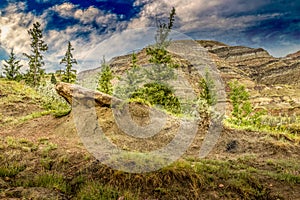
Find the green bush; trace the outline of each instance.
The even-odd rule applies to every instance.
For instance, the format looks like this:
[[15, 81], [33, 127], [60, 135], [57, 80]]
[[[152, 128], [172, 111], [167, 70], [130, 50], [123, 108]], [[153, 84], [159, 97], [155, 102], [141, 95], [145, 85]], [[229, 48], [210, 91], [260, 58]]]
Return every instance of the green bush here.
[[157, 83], [149, 83], [147, 84], [146, 84], [141, 88], [134, 92], [131, 97], [131, 100], [135, 100], [139, 101], [141, 100], [152, 105], [155, 105], [164, 109], [172, 113], [179, 114], [181, 111], [179, 99], [177, 98], [172, 90], [169, 86], [163, 84]]
[[41, 98], [41, 101], [44, 108], [45, 109], [52, 112], [53, 113], [55, 117], [61, 117], [67, 115], [71, 110], [71, 106], [67, 103], [65, 99], [58, 95], [55, 89], [53, 84], [49, 81], [45, 81], [47, 82], [43, 85], [38, 86], [36, 89], [38, 93]]
[[121, 197], [118, 191], [110, 187], [101, 185], [102, 184], [94, 182], [90, 182], [88, 183], [82, 187], [77, 195], [77, 198], [83, 200], [99, 200], [114, 199], [118, 199]]
[[229, 82], [230, 91], [229, 96], [233, 107], [232, 114], [231, 112], [232, 117], [229, 121], [237, 125], [250, 125], [261, 126], [261, 122], [262, 116], [265, 112], [266, 111], [260, 111], [258, 112], [254, 111], [253, 107], [250, 101], [250, 96], [245, 86], [241, 84], [236, 80]]

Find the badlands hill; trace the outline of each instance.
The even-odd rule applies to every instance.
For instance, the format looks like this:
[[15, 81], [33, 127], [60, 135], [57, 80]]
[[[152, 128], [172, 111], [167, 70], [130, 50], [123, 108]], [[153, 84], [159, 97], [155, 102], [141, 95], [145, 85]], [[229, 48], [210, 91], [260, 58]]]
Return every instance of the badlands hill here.
[[[300, 73], [300, 54], [299, 52], [280, 58], [276, 58], [272, 56], [265, 50], [261, 48], [254, 48], [239, 46], [230, 46], [217, 41], [207, 41], [201, 40], [196, 42], [206, 50], [210, 60], [214, 63], [225, 85], [225, 90], [228, 91], [228, 82], [234, 79], [238, 80], [247, 87], [251, 95], [251, 100], [257, 109], [265, 108], [272, 114], [278, 115], [281, 114], [300, 114], [300, 81], [299, 77]], [[191, 85], [196, 87], [198, 79], [197, 73], [190, 62], [181, 56], [173, 54], [174, 59], [180, 64], [182, 70], [187, 76]], [[131, 55], [122, 55], [112, 59], [109, 63], [114, 73], [121, 76], [129, 67], [131, 62]], [[101, 71], [101, 67], [95, 69], [81, 72], [79, 76], [82, 79], [95, 81], [96, 74]], [[149, 58], [146, 54], [145, 48], [137, 53], [138, 64], [143, 65], [148, 63]], [[189, 45], [189, 41], [179, 41], [183, 44]]]

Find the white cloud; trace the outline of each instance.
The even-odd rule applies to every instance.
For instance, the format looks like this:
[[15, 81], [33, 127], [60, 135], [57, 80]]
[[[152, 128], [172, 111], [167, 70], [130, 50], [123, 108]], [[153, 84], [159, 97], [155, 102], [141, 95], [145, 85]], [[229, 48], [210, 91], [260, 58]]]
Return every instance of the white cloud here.
[[73, 5], [75, 4], [69, 3], [64, 3], [62, 4], [53, 6], [53, 7], [48, 10], [50, 10], [54, 11], [60, 15], [62, 17], [69, 18], [74, 17], [74, 13], [77, 7], [77, 6]]
[[[52, 30], [44, 31], [43, 39], [48, 46], [48, 50], [44, 55], [44, 59], [46, 63], [45, 68], [50, 70], [59, 66], [59, 62], [61, 58], [65, 53], [67, 46], [67, 42], [71, 41], [74, 48], [75, 49], [73, 53], [74, 57], [79, 61], [84, 59], [88, 51], [96, 46], [104, 40], [108, 36], [98, 34], [100, 33], [90, 24], [95, 23], [107, 29], [106, 34], [112, 34], [114, 29], [118, 31], [122, 30], [127, 26], [125, 22], [118, 23], [116, 15], [102, 11], [92, 6], [84, 10], [80, 9], [76, 6], [70, 3], [62, 3], [64, 4], [54, 6], [44, 11], [42, 15], [38, 17], [30, 13], [24, 13], [23, 11], [26, 6], [23, 2], [16, 4], [10, 4], [5, 10], [5, 16], [3, 13], [0, 18], [0, 45], [4, 47], [9, 52], [11, 48], [14, 48], [17, 55], [24, 65], [27, 66], [27, 59], [21, 54], [26, 53], [30, 53], [30, 37], [27, 32], [28, 29], [32, 27], [33, 22], [38, 21], [42, 24], [42, 29], [46, 27], [47, 19], [51, 16], [51, 12], [57, 12], [61, 17], [78, 19], [81, 23], [71, 25], [63, 30]], [[78, 36], [83, 34], [84, 32], [84, 36]], [[98, 60], [101, 59], [100, 55]]]
[[30, 38], [27, 32], [27, 30], [32, 23], [37, 19], [33, 14], [29, 13], [27, 14], [22, 12], [22, 11], [25, 7], [24, 3], [20, 2], [16, 4], [9, 4], [7, 8], [5, 10], [5, 15], [1, 13], [0, 20], [1, 27], [0, 28], [1, 32], [0, 37], [0, 42], [3, 47], [7, 49], [15, 48], [14, 49], [17, 54], [21, 54], [25, 52], [28, 52], [28, 47], [30, 44]]
[[56, 5], [49, 9], [49, 11], [53, 11], [57, 13], [60, 16], [66, 18], [71, 18], [79, 20], [81, 23], [85, 24], [89, 24], [95, 22], [100, 26], [106, 26], [110, 25], [111, 26], [116, 24], [117, 22], [118, 16], [115, 14], [110, 13], [106, 11], [101, 10], [93, 6], [91, 6], [86, 9], [81, 9], [77, 6], [73, 4], [69, 3], [64, 3], [60, 5]]
[[94, 21], [95, 21], [95, 20], [99, 15], [103, 16], [105, 14], [98, 9], [92, 6], [89, 7], [89, 8], [85, 10], [80, 10], [82, 9], [76, 10], [76, 11], [74, 15], [74, 18], [79, 19], [81, 22], [86, 23], [90, 23]]
[[184, 2], [181, 0], [175, 0], [171, 1], [167, 0], [158, 1], [148, 0], [136, 0], [134, 4], [137, 5], [144, 5], [143, 9], [138, 17], [132, 20], [128, 26], [132, 28], [137, 27], [146, 27], [155, 25], [155, 17], [167, 19], [172, 6], [176, 8], [176, 16], [175, 29], [187, 33], [191, 32], [212, 31], [225, 32], [233, 29], [237, 30], [241, 30], [254, 24], [259, 21], [264, 20], [278, 16], [279, 14], [249, 15], [232, 16], [232, 13], [244, 12], [253, 10], [267, 3], [267, 2], [245, 2], [237, 0], [213, 0], [209, 1], [203, 0], [185, 0]]

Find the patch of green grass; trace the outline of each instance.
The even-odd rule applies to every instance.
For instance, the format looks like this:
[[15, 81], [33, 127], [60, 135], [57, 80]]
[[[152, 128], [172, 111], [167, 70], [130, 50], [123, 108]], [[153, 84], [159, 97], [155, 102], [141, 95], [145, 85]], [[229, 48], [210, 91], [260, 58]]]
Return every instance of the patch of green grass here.
[[86, 200], [93, 200], [91, 199], [100, 200], [113, 199], [117, 199], [120, 197], [117, 191], [111, 188], [105, 187], [98, 183], [93, 182], [89, 182], [91, 183], [85, 185], [82, 187], [77, 195], [78, 200], [79, 199]]
[[[3, 121], [2, 119], [3, 125], [1, 126], [8, 125], [19, 125], [30, 120], [41, 117], [47, 115], [51, 114], [54, 112], [52, 111], [41, 111], [39, 112], [34, 112], [28, 115], [19, 117], [8, 117], [10, 116], [3, 117]], [[0, 118], [1, 120], [1, 115]]]
[[284, 142], [289, 143], [287, 142], [292, 142], [296, 144], [300, 144], [300, 135], [291, 133], [286, 129], [282, 129], [278, 130], [268, 126], [263, 126], [259, 127], [254, 125], [243, 125], [239, 126], [229, 122], [228, 120], [224, 120], [224, 122], [223, 122], [225, 126], [233, 129], [240, 130], [250, 131], [257, 132], [263, 132], [268, 134], [274, 138], [275, 138]]
[[54, 160], [49, 157], [44, 157], [46, 158], [42, 158], [40, 161], [40, 162], [44, 169], [48, 170], [52, 170], [51, 169], [54, 163]]
[[277, 180], [283, 181], [290, 184], [299, 184], [300, 182], [300, 173], [299, 164], [300, 164], [298, 160], [289, 160], [287, 159], [283, 160], [279, 159], [273, 160], [275, 159], [271, 159], [267, 160], [266, 164], [271, 167], [275, 169], [271, 171], [263, 171], [262, 173]]
[[290, 184], [299, 184], [300, 182], [300, 175], [296, 175], [289, 173], [279, 173], [269, 172], [264, 173], [270, 177], [275, 178], [273, 179], [283, 181]]
[[44, 111], [40, 112], [35, 112], [30, 114], [26, 116], [24, 116], [18, 119], [18, 122], [26, 122], [26, 121], [41, 117], [47, 115], [51, 114], [53, 112], [51, 111]]
[[42, 155], [46, 157], [48, 156], [50, 152], [57, 149], [57, 144], [52, 143], [47, 141], [46, 140], [43, 144], [44, 146], [42, 150]]
[[17, 139], [9, 136], [5, 138], [5, 141], [8, 146], [8, 147], [12, 148], [16, 148], [19, 147], [19, 144]]
[[30, 107], [31, 104], [35, 104], [34, 109], [40, 108], [44, 109], [41, 111], [30, 113], [25, 116], [12, 116], [6, 115], [0, 111], [0, 118], [1, 126], [7, 125], [11, 125], [21, 124], [29, 120], [43, 116], [51, 114], [56, 117], [61, 117], [69, 114], [71, 110], [71, 106], [60, 96], [56, 92], [53, 84], [46, 82], [45, 84], [40, 86], [37, 88], [32, 88], [28, 86], [21, 82], [10, 81], [4, 80], [0, 80], [0, 90], [2, 95], [0, 103], [0, 106], [9, 107], [9, 106], [13, 107], [20, 104], [25, 105], [25, 108]]
[[[166, 165], [168, 161], [167, 160], [167, 159], [162, 156], [145, 153], [135, 152], [123, 152], [125, 153], [117, 154], [111, 157], [109, 162], [113, 165], [120, 168], [120, 170], [126, 171], [131, 170], [138, 172], [152, 171], [154, 169], [159, 168]], [[121, 165], [119, 164], [122, 163]]]
[[65, 181], [63, 176], [59, 174], [39, 174], [31, 181], [33, 182], [27, 182], [28, 186], [33, 187], [43, 187], [51, 189], [55, 189], [65, 193], [69, 192], [70, 188], [66, 181]]
[[89, 181], [91, 182], [86, 183], [82, 186], [77, 194], [76, 199], [85, 200], [99, 200], [118, 199], [130, 200], [139, 199], [132, 194], [128, 192], [124, 192], [123, 194], [116, 189], [109, 186], [105, 186], [100, 183], [98, 183], [94, 181]]
[[20, 139], [9, 136], [7, 137], [6, 137], [4, 142], [3, 144], [3, 148], [6, 147], [12, 148], [15, 149], [22, 149], [24, 151], [29, 152], [36, 151], [38, 147], [38, 145], [34, 144], [34, 143], [27, 140], [23, 138]]
[[13, 177], [15, 176], [22, 171], [23, 171], [27, 168], [26, 167], [25, 165], [21, 165], [17, 163], [7, 163], [5, 164], [1, 164], [0, 169], [0, 177]]
[[25, 97], [29, 98], [30, 99], [39, 99], [39, 96], [37, 92], [32, 88], [23, 83], [18, 82], [14, 81], [9, 81], [4, 79], [0, 79], [0, 89], [3, 94], [7, 94], [7, 96], [2, 98], [2, 102], [3, 101], [9, 100], [6, 102], [17, 101], [21, 100]]

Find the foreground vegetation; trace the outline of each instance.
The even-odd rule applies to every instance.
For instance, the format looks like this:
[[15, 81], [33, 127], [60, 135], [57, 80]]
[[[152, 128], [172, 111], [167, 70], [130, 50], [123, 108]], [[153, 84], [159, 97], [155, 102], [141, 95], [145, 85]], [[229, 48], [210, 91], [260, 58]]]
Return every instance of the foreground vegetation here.
[[[0, 198], [5, 193], [5, 197], [18, 198], [23, 197], [30, 198], [25, 193], [31, 188], [45, 188], [49, 197], [56, 199], [70, 198], [75, 199], [145, 199], [149, 198], [168, 199], [209, 199], [213, 198], [232, 199], [285, 199], [279, 187], [286, 187], [292, 189], [300, 189], [299, 161], [292, 159], [268, 159], [264, 162], [258, 162], [256, 157], [250, 155], [238, 158], [225, 160], [216, 160], [210, 159], [200, 160], [190, 159], [177, 161], [173, 164], [158, 171], [144, 174], [132, 174], [114, 170], [92, 159], [87, 153], [81, 154], [75, 152], [66, 153], [59, 149], [58, 145], [51, 143], [48, 139], [40, 138], [36, 143], [25, 139], [10, 137], [5, 137], [0, 140], [0, 164]], [[9, 190], [5, 188], [15, 188]], [[21, 186], [22, 192], [19, 192]]]
[[3, 112], [0, 113], [0, 126], [11, 125], [22, 123], [34, 118], [37, 118], [45, 115], [52, 114], [57, 117], [63, 116], [69, 113], [71, 109], [70, 105], [68, 105], [64, 99], [57, 94], [55, 90], [53, 85], [48, 81], [45, 82], [47, 83], [36, 88], [32, 88], [24, 84], [13, 81], [8, 81], [4, 79], [0, 79], [0, 95], [1, 99], [0, 103], [0, 107]]

